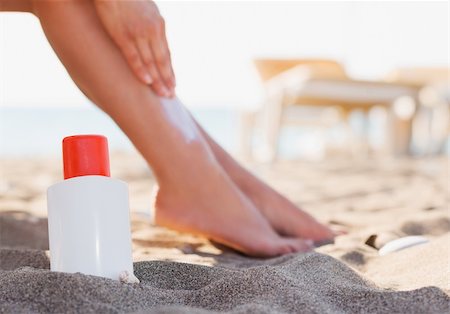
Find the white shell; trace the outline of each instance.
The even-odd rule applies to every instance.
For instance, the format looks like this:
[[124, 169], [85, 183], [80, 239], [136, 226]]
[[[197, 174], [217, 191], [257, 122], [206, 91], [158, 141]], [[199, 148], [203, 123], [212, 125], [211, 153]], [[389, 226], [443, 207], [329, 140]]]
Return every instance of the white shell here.
[[403, 237], [389, 242], [384, 245], [379, 251], [379, 255], [382, 256], [386, 255], [390, 253], [398, 251], [414, 246], [427, 243], [430, 241], [428, 239], [422, 236], [406, 236], [408, 237]]

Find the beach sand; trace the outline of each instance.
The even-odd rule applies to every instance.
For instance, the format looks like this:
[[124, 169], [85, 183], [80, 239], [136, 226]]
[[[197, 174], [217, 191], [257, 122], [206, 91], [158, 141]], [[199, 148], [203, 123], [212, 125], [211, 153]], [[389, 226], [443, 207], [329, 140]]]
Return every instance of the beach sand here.
[[[115, 153], [112, 157], [112, 175], [129, 183], [132, 215], [133, 256], [136, 276], [141, 280], [141, 284], [124, 284], [112, 280], [91, 276], [50, 272], [49, 267], [45, 192], [48, 186], [58, 181], [61, 176], [60, 161], [56, 159], [2, 159], [0, 183], [0, 313], [46, 312], [64, 312], [203, 313], [210, 312], [255, 313], [448, 313], [450, 309], [450, 230], [448, 159], [396, 160], [335, 160], [314, 163], [294, 161], [280, 162], [271, 167], [261, 165], [251, 167], [255, 172], [319, 219], [347, 231], [347, 235], [339, 236], [334, 243], [317, 248], [314, 252], [288, 255], [270, 259], [250, 258], [189, 234], [182, 234], [151, 225], [151, 190], [155, 183], [150, 172], [140, 157]], [[422, 235], [429, 239], [429, 243], [409, 248], [380, 257], [377, 250], [387, 242], [407, 235]]]

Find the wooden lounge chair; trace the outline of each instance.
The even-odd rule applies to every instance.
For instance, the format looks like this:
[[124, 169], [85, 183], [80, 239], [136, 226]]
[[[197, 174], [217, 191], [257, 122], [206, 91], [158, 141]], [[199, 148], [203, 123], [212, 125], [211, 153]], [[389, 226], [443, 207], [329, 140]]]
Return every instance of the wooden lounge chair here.
[[400, 68], [393, 71], [387, 76], [386, 80], [393, 83], [415, 85], [420, 89], [418, 98], [420, 104], [414, 125], [413, 136], [413, 143], [416, 152], [420, 154], [435, 154], [445, 152], [445, 146], [447, 141], [450, 136], [450, 68], [446, 67], [410, 67], [406, 68]]
[[340, 64], [333, 60], [299, 59], [284, 60], [280, 59], [257, 59], [255, 65], [264, 83], [267, 95], [263, 110], [263, 126], [266, 149], [264, 160], [274, 160], [277, 156], [280, 129], [286, 119], [285, 111], [288, 106], [295, 105], [337, 107], [342, 117], [346, 119], [353, 110], [360, 110], [366, 113], [375, 106], [383, 106], [389, 108], [396, 100], [408, 98], [413, 107], [409, 109], [409, 115], [403, 115], [400, 120], [395, 123], [392, 132], [391, 143], [397, 153], [406, 153], [409, 147], [411, 131], [411, 121], [414, 111], [419, 88], [416, 84], [357, 80], [351, 79]]

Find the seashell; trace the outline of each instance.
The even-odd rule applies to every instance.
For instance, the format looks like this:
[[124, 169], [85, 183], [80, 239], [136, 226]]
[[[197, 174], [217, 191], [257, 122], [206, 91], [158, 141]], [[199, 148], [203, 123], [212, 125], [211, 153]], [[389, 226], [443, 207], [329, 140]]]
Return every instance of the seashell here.
[[379, 253], [380, 256], [383, 256], [393, 252], [395, 252], [411, 247], [422, 244], [428, 243], [429, 241], [428, 239], [422, 236], [406, 236], [408, 237], [404, 237], [394, 240], [393, 240], [387, 243], [382, 247], [380, 248]]

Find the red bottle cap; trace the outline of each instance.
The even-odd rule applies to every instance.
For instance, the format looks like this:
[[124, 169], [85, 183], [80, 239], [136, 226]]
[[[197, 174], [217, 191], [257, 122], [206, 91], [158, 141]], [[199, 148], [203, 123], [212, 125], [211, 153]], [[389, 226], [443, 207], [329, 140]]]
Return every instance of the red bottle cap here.
[[64, 179], [68, 179], [74, 177], [90, 175], [110, 176], [110, 172], [108, 146], [107, 138], [100, 135], [77, 135], [63, 138], [63, 155], [64, 175]]

